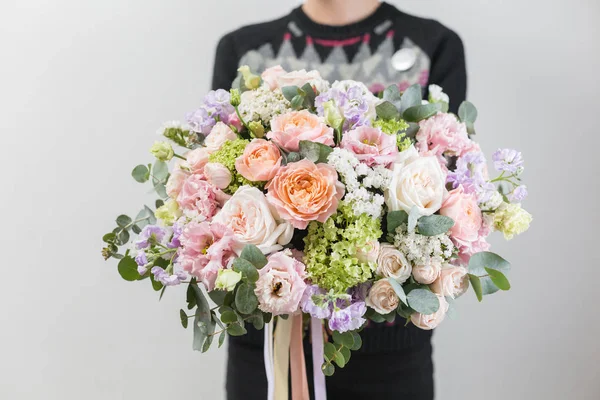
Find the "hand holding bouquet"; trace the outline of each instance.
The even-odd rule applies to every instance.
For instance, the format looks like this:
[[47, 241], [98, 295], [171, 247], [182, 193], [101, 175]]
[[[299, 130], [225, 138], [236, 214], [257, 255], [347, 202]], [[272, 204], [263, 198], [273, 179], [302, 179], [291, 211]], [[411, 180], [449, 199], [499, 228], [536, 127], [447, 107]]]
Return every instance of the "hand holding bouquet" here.
[[[244, 335], [248, 323], [261, 330], [267, 324], [266, 345], [271, 346], [274, 317], [278, 318], [275, 339], [293, 342], [304, 327], [302, 313], [310, 316], [314, 345], [324, 352], [322, 371], [329, 376], [349, 361], [350, 351], [360, 348], [360, 331], [368, 321], [394, 321], [398, 316], [422, 329], [433, 329], [441, 323], [456, 298], [472, 288], [478, 298], [510, 287], [506, 275], [510, 264], [489, 250], [488, 236], [496, 229], [509, 239], [527, 229], [532, 218], [519, 204], [528, 194], [520, 179], [524, 166], [520, 152], [508, 149], [497, 150], [492, 157], [497, 176], [491, 177], [480, 147], [471, 138], [477, 113], [473, 105], [464, 101], [456, 115], [447, 112], [449, 100], [440, 87], [430, 86], [428, 101], [422, 100], [422, 88], [415, 84], [402, 93], [392, 85], [377, 97], [356, 81], [327, 82], [315, 71], [284, 72], [280, 67], [270, 68], [259, 77], [243, 66], [232, 90], [210, 91], [200, 108], [187, 116], [187, 125], [169, 124], [160, 133], [172, 142], [156, 142], [151, 150], [156, 162], [135, 167], [132, 174], [136, 182], [150, 182], [159, 197], [154, 211], [146, 206], [135, 219], [124, 215], [117, 217], [117, 228], [104, 236], [103, 257], [119, 259], [118, 271], [126, 281], [148, 280], [161, 295], [168, 286], [187, 284], [187, 308], [196, 310], [192, 316], [179, 310], [184, 328], [193, 317], [194, 349], [207, 351], [216, 336], [221, 346], [226, 335]], [[331, 341], [320, 345], [322, 324], [332, 332]], [[137, 235], [124, 252], [118, 248], [128, 244], [131, 232]], [[266, 357], [267, 364], [273, 363], [273, 354]], [[211, 308], [205, 292], [215, 305]]]

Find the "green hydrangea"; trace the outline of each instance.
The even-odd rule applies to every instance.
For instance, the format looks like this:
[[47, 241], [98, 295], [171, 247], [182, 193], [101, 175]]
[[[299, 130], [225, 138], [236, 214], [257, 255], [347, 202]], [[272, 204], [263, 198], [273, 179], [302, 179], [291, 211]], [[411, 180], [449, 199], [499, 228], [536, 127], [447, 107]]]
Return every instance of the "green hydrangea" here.
[[245, 148], [249, 141], [244, 139], [234, 139], [236, 140], [226, 141], [219, 150], [213, 153], [209, 157], [209, 162], [215, 162], [223, 164], [232, 174], [232, 179], [230, 184], [224, 191], [230, 194], [234, 194], [240, 186], [247, 185], [255, 186], [260, 188], [264, 187], [265, 182], [252, 182], [242, 176], [235, 168], [235, 160], [243, 154]]
[[305, 244], [305, 262], [309, 277], [312, 282], [325, 289], [332, 290], [336, 293], [344, 293], [350, 288], [371, 278], [376, 265], [372, 263], [359, 261], [356, 254], [358, 249], [366, 248], [370, 241], [377, 240], [382, 234], [379, 219], [373, 218], [366, 214], [355, 215], [350, 204], [341, 202], [337, 212], [324, 223], [313, 221], [308, 225], [308, 233], [304, 240]]
[[382, 119], [378, 119], [373, 122], [373, 126], [380, 128], [383, 132], [391, 135], [397, 133], [397, 144], [399, 151], [403, 151], [409, 148], [412, 144], [411, 138], [406, 137], [405, 133], [398, 133], [406, 130], [410, 127], [408, 123], [402, 119], [392, 119], [386, 120]]

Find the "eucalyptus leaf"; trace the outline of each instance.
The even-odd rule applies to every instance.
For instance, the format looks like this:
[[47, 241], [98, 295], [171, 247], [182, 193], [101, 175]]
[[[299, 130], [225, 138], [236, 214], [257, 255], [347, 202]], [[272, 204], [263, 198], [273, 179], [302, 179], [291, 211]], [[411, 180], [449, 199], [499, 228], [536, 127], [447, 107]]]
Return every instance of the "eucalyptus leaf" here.
[[479, 302], [481, 302], [483, 298], [482, 288], [480, 279], [477, 275], [469, 274], [469, 278], [471, 286], [473, 289]]
[[155, 208], [157, 208], [157, 209], [164, 205], [164, 201], [161, 199], [157, 199], [155, 202]]
[[397, 109], [401, 107], [401, 101], [402, 95], [397, 85], [394, 84], [389, 86], [384, 90], [383, 95], [383, 100], [387, 101], [393, 104], [395, 107]]
[[301, 108], [304, 101], [304, 97], [300, 95], [295, 95], [297, 96], [294, 96], [291, 102], [291, 108], [295, 110], [297, 110]]
[[221, 313], [220, 318], [223, 323], [228, 324], [236, 322], [239, 319], [234, 311], [226, 311]]
[[441, 105], [438, 103], [430, 103], [428, 104], [415, 106], [411, 107], [404, 111], [402, 116], [405, 121], [409, 122], [417, 122], [431, 117], [438, 113], [441, 109]]
[[246, 335], [247, 331], [244, 326], [243, 326], [239, 324], [241, 323], [238, 322], [231, 324], [227, 327], [227, 333], [232, 336], [241, 336]]
[[150, 175], [150, 171], [148, 169], [145, 165], [138, 165], [132, 170], [131, 174], [134, 179], [135, 180], [140, 183], [143, 183], [149, 180]]
[[407, 297], [404, 290], [399, 282], [392, 278], [387, 278], [390, 284], [399, 298], [401, 302], [408, 306]]
[[307, 83], [303, 85], [301, 89], [304, 93], [304, 106], [309, 109], [313, 108], [316, 96], [315, 92], [311, 84]]
[[220, 335], [219, 334], [218, 344], [218, 348], [221, 348], [224, 343], [225, 339], [227, 334], [226, 331], [222, 331]]
[[267, 264], [267, 258], [257, 246], [250, 244], [246, 244], [242, 251], [239, 257], [251, 263], [256, 269], [260, 269]]
[[116, 220], [117, 225], [122, 228], [124, 228], [129, 225], [132, 221], [132, 220], [129, 216], [125, 215], [119, 215]]
[[114, 232], [110, 232], [110, 233], [105, 234], [102, 239], [105, 243], [109, 243], [114, 241], [116, 239], [116, 235]]
[[301, 140], [299, 143], [299, 152], [302, 157], [307, 159], [315, 163], [327, 163], [328, 156], [333, 150], [332, 148], [326, 145], [306, 140]]
[[417, 225], [419, 234], [426, 236], [434, 236], [446, 233], [451, 228], [454, 226], [454, 221], [449, 217], [441, 215], [431, 215], [419, 218]]
[[330, 342], [326, 342], [324, 345], [324, 352], [325, 358], [329, 361], [333, 361], [334, 357], [334, 356], [337, 351], [336, 347]]
[[351, 333], [353, 337], [353, 343], [354, 343], [351, 349], [355, 351], [360, 349], [362, 345], [362, 339], [359, 333], [354, 331]]
[[241, 258], [236, 258], [233, 263], [233, 267], [234, 271], [241, 273], [244, 279], [248, 280], [251, 284], [257, 281], [259, 277], [258, 271], [254, 265], [245, 259]]
[[121, 259], [118, 264], [117, 268], [120, 275], [124, 280], [129, 281], [134, 281], [139, 280], [140, 276], [137, 269], [137, 264], [133, 258], [129, 256], [126, 256]]
[[472, 255], [469, 261], [468, 268], [470, 273], [480, 277], [488, 274], [487, 273], [486, 268], [497, 270], [503, 273], [507, 273], [510, 269], [510, 263], [497, 254], [490, 252], [484, 251]]
[[180, 320], [183, 327], [185, 330], [188, 326], [188, 321], [189, 319], [186, 313], [183, 309], [180, 309]]
[[153, 274], [150, 274], [150, 279], [152, 286], [155, 291], [161, 291], [164, 286], [161, 282], [157, 281], [156, 280]]
[[195, 283], [191, 285], [197, 306], [194, 319], [193, 350], [202, 351], [204, 342], [207, 336], [207, 330], [212, 321], [209, 304], [200, 287]]
[[238, 287], [236, 292], [235, 299], [235, 304], [238, 311], [243, 314], [250, 314], [257, 308], [258, 304], [258, 300], [255, 294], [253, 285], [246, 283], [241, 283]]
[[387, 230], [390, 235], [394, 235], [398, 226], [408, 223], [409, 216], [406, 212], [402, 210], [392, 211], [388, 212], [386, 218], [387, 226]]
[[208, 351], [213, 341], [216, 324], [211, 317], [211, 321], [208, 324], [208, 326], [206, 334], [207, 336], [202, 347], [201, 352], [204, 353]]
[[141, 232], [141, 228], [136, 224], [131, 226], [131, 230], [136, 234], [140, 234]]
[[196, 300], [192, 285], [195, 283], [190, 283], [187, 288], [186, 297], [187, 307], [189, 311], [195, 307], [196, 307]]
[[408, 230], [409, 232], [413, 232], [417, 225], [417, 221], [419, 220], [420, 215], [419, 210], [417, 206], [413, 206], [410, 211], [409, 213], [408, 220]]
[[330, 363], [324, 363], [322, 367], [323, 374], [326, 376], [332, 376], [335, 372], [335, 367]]
[[499, 289], [504, 291], [508, 291], [511, 287], [509, 282], [505, 275], [500, 271], [495, 269], [489, 268], [485, 268], [485, 269], [494, 285], [499, 288]]
[[405, 90], [402, 94], [400, 106], [400, 110], [403, 114], [407, 110], [413, 107], [421, 105], [422, 99], [422, 87], [418, 84], [414, 84]]
[[416, 123], [412, 122], [409, 123], [409, 126], [404, 133], [405, 134], [407, 138], [414, 139], [415, 139], [416, 135], [418, 132], [420, 128], [420, 125]]
[[458, 116], [461, 121], [467, 123], [467, 122], [472, 124], [476, 121], [478, 114], [477, 110], [473, 104], [468, 101], [463, 101], [460, 106], [458, 110]]
[[228, 292], [224, 290], [213, 290], [209, 292], [208, 291], [208, 295], [213, 302], [217, 305], [219, 306], [223, 304], [225, 296], [226, 296]]
[[287, 154], [286, 159], [286, 163], [290, 163], [299, 161], [303, 158], [302, 157], [299, 152], [291, 152]]
[[165, 181], [169, 173], [167, 163], [163, 161], [157, 160], [154, 164], [152, 169], [152, 173], [153, 177], [163, 182]]
[[281, 88], [282, 93], [287, 100], [291, 102], [294, 97], [299, 94], [299, 88], [296, 86], [285, 86]]
[[347, 347], [342, 347], [339, 351], [342, 355], [344, 358], [346, 364], [350, 361], [351, 355], [350, 349]]
[[376, 114], [378, 118], [386, 120], [397, 119], [400, 115], [395, 105], [388, 101], [384, 101], [376, 106]]
[[337, 351], [334, 355], [333, 361], [339, 366], [337, 367], [343, 368], [346, 364], [347, 362], [344, 356], [341, 352]]
[[440, 305], [438, 299], [436, 295], [430, 291], [425, 289], [414, 289], [408, 293], [407, 298], [408, 304], [411, 308], [420, 313], [425, 315], [429, 315], [434, 313], [438, 311]]
[[333, 331], [332, 335], [333, 339], [336, 343], [341, 344], [346, 347], [350, 348], [354, 346], [354, 339], [351, 332], [347, 332], [341, 333], [337, 331]]

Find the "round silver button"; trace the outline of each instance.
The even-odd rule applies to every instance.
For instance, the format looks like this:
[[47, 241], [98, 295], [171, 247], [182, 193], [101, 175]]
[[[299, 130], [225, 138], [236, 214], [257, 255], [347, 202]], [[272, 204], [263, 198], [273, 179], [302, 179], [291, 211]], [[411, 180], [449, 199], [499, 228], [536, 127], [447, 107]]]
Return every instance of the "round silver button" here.
[[402, 48], [397, 51], [392, 57], [391, 61], [392, 65], [396, 70], [401, 71], [406, 71], [413, 67], [416, 61], [417, 57], [416, 51], [411, 48]]

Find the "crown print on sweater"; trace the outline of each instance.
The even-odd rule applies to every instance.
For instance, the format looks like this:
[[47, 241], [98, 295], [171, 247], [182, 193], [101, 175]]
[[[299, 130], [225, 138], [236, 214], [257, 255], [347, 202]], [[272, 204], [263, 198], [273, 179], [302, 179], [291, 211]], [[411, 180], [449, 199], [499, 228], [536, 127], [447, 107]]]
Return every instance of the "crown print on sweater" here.
[[[392, 84], [397, 84], [401, 91], [416, 83], [424, 87], [428, 84], [430, 64], [430, 60], [427, 54], [409, 38], [405, 38], [397, 50], [394, 45], [394, 30], [388, 30], [385, 38], [373, 52], [370, 45], [371, 34], [367, 33], [363, 35], [340, 40], [331, 40], [315, 39], [305, 35], [306, 45], [299, 56], [291, 43], [292, 33], [286, 31], [281, 45], [276, 54], [271, 43], [264, 44], [258, 48], [247, 52], [239, 59], [239, 65], [247, 65], [254, 71], [259, 73], [272, 66], [281, 65], [286, 71], [301, 70], [318, 70], [323, 78], [331, 82], [338, 80], [354, 80], [364, 82], [372, 91], [377, 92]], [[411, 49], [415, 55], [415, 62], [406, 71], [399, 71], [393, 65], [391, 60], [396, 51], [403, 49]], [[355, 46], [358, 42], [362, 42], [353, 58], [349, 60], [345, 46]], [[329, 54], [322, 60], [315, 46], [331, 47]], [[290, 24], [289, 28], [297, 37], [302, 34], [295, 25]]]

